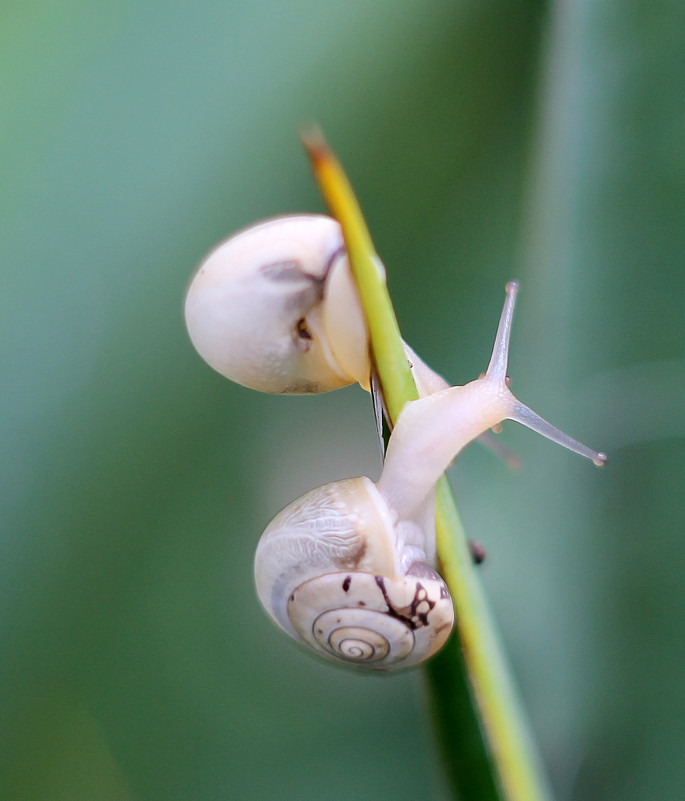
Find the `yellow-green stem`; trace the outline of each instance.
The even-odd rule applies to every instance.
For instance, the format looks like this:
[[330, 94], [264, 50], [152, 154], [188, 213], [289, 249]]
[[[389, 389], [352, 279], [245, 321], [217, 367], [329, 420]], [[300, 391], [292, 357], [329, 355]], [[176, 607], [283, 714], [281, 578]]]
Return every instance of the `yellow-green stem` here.
[[443, 475], [436, 488], [436, 516], [437, 546], [442, 574], [451, 592], [455, 608], [459, 638], [482, 728], [496, 769], [503, 798], [513, 801], [541, 801], [552, 798], [520, 701], [480, 581], [474, 569], [472, 557], [448, 482]]
[[[436, 498], [437, 549], [442, 572], [450, 590], [455, 606], [458, 636], [428, 666], [428, 674], [432, 682], [433, 704], [444, 753], [457, 796], [478, 801], [546, 801], [551, 798], [543, 771], [528, 729], [471, 556], [448, 483], [444, 476], [438, 484]], [[403, 349], [399, 329], [385, 282], [385, 275], [352, 188], [344, 172], [319, 131], [314, 129], [302, 136], [316, 177], [331, 213], [340, 223], [368, 325], [371, 353], [390, 420], [394, 423], [406, 401], [416, 399], [418, 395]], [[467, 741], [471, 750], [467, 754], [459, 751]], [[455, 732], [455, 719], [459, 720], [460, 732]]]
[[368, 328], [372, 356], [390, 419], [393, 424], [405, 402], [419, 397], [404, 351], [397, 321], [387, 289], [384, 269], [376, 253], [367, 227], [351, 186], [342, 168], [317, 129], [312, 129], [302, 137], [325, 200], [333, 216], [341, 225], [351, 267], [358, 289]]

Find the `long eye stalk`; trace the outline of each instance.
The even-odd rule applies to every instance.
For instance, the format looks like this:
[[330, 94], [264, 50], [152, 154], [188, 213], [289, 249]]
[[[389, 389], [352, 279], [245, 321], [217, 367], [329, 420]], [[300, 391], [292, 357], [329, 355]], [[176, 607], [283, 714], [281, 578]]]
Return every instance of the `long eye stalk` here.
[[505, 287], [506, 295], [504, 306], [502, 311], [490, 360], [486, 373], [486, 378], [502, 383], [506, 382], [510, 341], [515, 304], [519, 285], [517, 281], [510, 281]]
[[596, 466], [601, 467], [607, 462], [606, 454], [594, 450], [582, 444], [550, 424], [527, 406], [517, 401], [507, 419], [515, 421], [563, 447], [591, 460]]

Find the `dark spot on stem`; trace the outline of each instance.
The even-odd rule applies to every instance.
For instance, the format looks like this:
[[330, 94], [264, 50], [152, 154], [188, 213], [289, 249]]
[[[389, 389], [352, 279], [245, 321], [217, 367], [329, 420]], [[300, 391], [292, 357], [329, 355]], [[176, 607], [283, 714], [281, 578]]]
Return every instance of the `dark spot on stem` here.
[[485, 561], [487, 553], [485, 547], [480, 543], [470, 540], [469, 544], [473, 561], [476, 565], [480, 565]]

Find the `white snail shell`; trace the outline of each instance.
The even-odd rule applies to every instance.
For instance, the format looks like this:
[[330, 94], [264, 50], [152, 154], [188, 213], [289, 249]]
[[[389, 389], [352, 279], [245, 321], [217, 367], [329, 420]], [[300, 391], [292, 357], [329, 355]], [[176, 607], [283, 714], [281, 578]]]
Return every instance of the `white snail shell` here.
[[423, 532], [417, 525], [401, 525], [370, 478], [362, 477], [329, 484], [307, 493], [276, 516], [262, 536], [255, 557], [255, 577], [259, 598], [275, 622], [286, 632], [325, 657], [345, 664], [372, 669], [407, 668], [431, 656], [445, 643], [455, 621], [452, 603], [445, 583], [427, 563], [434, 559], [432, 537], [426, 543]]
[[[258, 390], [273, 393], [311, 393], [332, 390], [357, 381], [368, 389], [370, 377], [370, 360], [365, 322], [349, 267], [340, 226], [334, 219], [320, 215], [298, 215], [270, 219], [252, 226], [234, 235], [211, 251], [200, 265], [188, 288], [185, 303], [185, 319], [190, 338], [197, 351], [210, 366], [233, 381]], [[335, 298], [335, 303], [327, 303], [329, 295]]]
[[[326, 392], [355, 382], [369, 390], [371, 367], [367, 329], [338, 221], [322, 215], [297, 215], [271, 218], [238, 232], [213, 249], [201, 263], [189, 285], [185, 301], [186, 326], [193, 345], [205, 361], [219, 373], [240, 384], [268, 393], [295, 394]], [[405, 348], [421, 396], [448, 386], [447, 382], [429, 368], [405, 343]]]

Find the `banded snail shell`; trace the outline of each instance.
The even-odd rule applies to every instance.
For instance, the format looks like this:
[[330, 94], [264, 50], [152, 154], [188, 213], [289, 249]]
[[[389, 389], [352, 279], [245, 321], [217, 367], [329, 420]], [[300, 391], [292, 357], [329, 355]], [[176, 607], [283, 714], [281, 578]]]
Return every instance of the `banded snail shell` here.
[[319, 654], [338, 663], [373, 669], [409, 667], [427, 659], [445, 643], [454, 621], [453, 605], [445, 583], [427, 563], [432, 543], [423, 543], [423, 532], [418, 526], [401, 526], [373, 482], [365, 476], [327, 484], [309, 492], [283, 510], [266, 529], [258, 545], [255, 561], [255, 576], [259, 598], [274, 621], [290, 635]]

